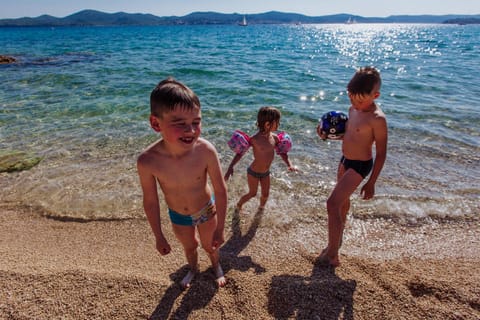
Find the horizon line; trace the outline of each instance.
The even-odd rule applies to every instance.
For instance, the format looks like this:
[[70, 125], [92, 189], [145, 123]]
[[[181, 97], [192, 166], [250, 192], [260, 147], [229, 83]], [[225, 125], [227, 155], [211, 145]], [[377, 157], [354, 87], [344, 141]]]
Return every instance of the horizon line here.
[[61, 17], [46, 13], [41, 14], [37, 16], [23, 16], [15, 18], [0, 18], [0, 20], [14, 19], [31, 18], [37, 18], [43, 16], [50, 16], [56, 18], [63, 18], [85, 11], [93, 11], [108, 14], [116, 14], [120, 13], [131, 14], [135, 14], [152, 15], [158, 17], [182, 17], [190, 15], [196, 13], [212, 13], [230, 15], [246, 15], [244, 16], [263, 14], [273, 12], [289, 14], [295, 14], [307, 17], [320, 17], [342, 15], [349, 15], [353, 17], [374, 18], [387, 18], [397, 16], [449, 16], [453, 15], [458, 16], [473, 16], [480, 15], [480, 13], [474, 14], [457, 13], [437, 14], [391, 14], [387, 16], [365, 16], [357, 14], [347, 13], [345, 12], [320, 15], [308, 15], [303, 13], [291, 12], [272, 10], [263, 12], [251, 13], [243, 13], [233, 12], [229, 13], [214, 11], [193, 11], [189, 13], [182, 15], [162, 15], [160, 16], [152, 13], [132, 12], [121, 11], [111, 12], [104, 11], [93, 9], [86, 8], [74, 12]]

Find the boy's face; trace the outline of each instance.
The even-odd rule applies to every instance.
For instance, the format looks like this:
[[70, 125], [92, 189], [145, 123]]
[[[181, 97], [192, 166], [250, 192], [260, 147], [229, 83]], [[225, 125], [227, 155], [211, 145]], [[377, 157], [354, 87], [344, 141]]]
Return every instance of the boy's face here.
[[194, 108], [190, 110], [181, 107], [177, 107], [171, 112], [164, 113], [162, 117], [157, 117], [153, 115], [150, 116], [150, 121], [152, 128], [156, 131], [161, 133], [164, 140], [170, 145], [188, 149], [192, 147], [197, 140], [201, 133], [201, 110], [198, 108]]
[[374, 102], [374, 100], [378, 98], [380, 95], [379, 88], [377, 85], [370, 93], [366, 94], [354, 94], [348, 93], [352, 106], [356, 109], [361, 111], [365, 111], [369, 110]]

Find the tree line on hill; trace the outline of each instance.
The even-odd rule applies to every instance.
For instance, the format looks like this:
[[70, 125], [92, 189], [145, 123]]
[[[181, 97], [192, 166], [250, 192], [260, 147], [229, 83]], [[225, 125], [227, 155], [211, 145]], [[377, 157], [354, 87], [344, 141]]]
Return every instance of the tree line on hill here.
[[273, 11], [264, 13], [243, 15], [238, 13], [227, 14], [212, 12], [196, 12], [183, 16], [167, 16], [161, 17], [150, 14], [130, 13], [119, 12], [115, 13], [108, 13], [92, 10], [84, 10], [62, 18], [58, 18], [48, 15], [42, 15], [34, 18], [28, 17], [13, 19], [0, 19], [0, 26], [6, 27], [29, 26], [109, 26], [142, 25], [221, 25], [238, 24], [246, 16], [249, 24], [313, 24], [346, 23], [351, 20], [357, 23], [439, 23], [462, 24], [480, 24], [480, 15], [395, 15], [387, 17], [365, 17], [348, 14], [340, 14], [321, 16], [309, 16], [293, 13], [286, 13]]

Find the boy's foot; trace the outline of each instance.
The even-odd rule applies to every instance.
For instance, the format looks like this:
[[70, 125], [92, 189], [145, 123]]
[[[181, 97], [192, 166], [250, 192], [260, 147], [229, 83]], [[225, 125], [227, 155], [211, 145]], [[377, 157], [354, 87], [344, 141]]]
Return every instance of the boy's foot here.
[[328, 247], [321, 252], [321, 253], [318, 259], [318, 262], [327, 264], [333, 267], [338, 267], [340, 264], [338, 254], [332, 257], [328, 255]]
[[197, 270], [191, 271], [193, 270], [189, 270], [186, 276], [182, 279], [181, 284], [181, 286], [185, 289], [190, 287], [191, 282], [195, 276], [198, 271]]
[[223, 271], [220, 265], [216, 266], [218, 267], [214, 267], [214, 271], [216, 279], [215, 281], [216, 281], [219, 287], [224, 287], [226, 283], [226, 279], [225, 279]]

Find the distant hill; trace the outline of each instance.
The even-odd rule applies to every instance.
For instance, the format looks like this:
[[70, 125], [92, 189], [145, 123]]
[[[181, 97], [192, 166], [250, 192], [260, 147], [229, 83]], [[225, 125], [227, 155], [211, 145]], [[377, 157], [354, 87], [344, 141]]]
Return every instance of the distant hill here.
[[446, 20], [444, 23], [447, 24], [457, 24], [461, 25], [472, 24], [480, 24], [480, 18], [476, 18], [472, 17], [473, 18], [458, 18]]
[[[142, 14], [138, 13], [132, 14], [122, 12], [114, 13], [108, 13], [92, 10], [84, 10], [62, 18], [55, 17], [48, 15], [43, 15], [33, 18], [27, 17], [15, 19], [0, 19], [0, 26], [6, 27], [23, 26], [110, 26], [133, 25], [196, 25], [217, 24], [221, 25], [236, 24], [242, 20], [243, 15], [237, 13], [227, 14], [212, 12], [195, 12], [181, 17], [175, 16], [160, 17], [150, 14]], [[319, 16], [313, 17], [300, 14], [271, 11], [264, 13], [246, 15], [249, 24], [311, 24], [334, 23], [345, 23], [349, 20], [359, 23], [454, 23], [462, 24], [477, 23], [480, 19], [480, 15], [405, 15], [391, 16], [383, 18], [379, 17], [365, 17], [342, 13], [342, 14]]]
[[168, 23], [168, 18], [163, 18], [148, 14], [130, 14], [121, 12], [112, 14], [91, 10], [84, 10], [62, 18], [58, 18], [47, 15], [43, 15], [36, 18], [27, 18], [29, 17], [14, 19], [0, 19], [0, 26], [96, 26], [133, 25], [156, 25]]

